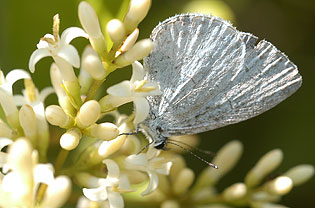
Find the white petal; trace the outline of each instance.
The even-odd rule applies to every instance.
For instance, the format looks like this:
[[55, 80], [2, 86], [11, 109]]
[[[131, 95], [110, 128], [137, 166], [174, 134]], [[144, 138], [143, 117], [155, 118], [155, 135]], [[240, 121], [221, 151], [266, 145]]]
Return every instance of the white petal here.
[[112, 161], [114, 160], [107, 159], [103, 161], [104, 165], [105, 163], [108, 171], [107, 177], [106, 179], [110, 181], [112, 183], [114, 183], [110, 185], [114, 185], [118, 184], [119, 180], [119, 178], [120, 172], [119, 167], [116, 162]]
[[[43, 48], [48, 48], [50, 47], [48, 42], [44, 40], [40, 40], [38, 44], [37, 43], [37, 47], [38, 49]], [[55, 39], [53, 35], [51, 34], [46, 34], [45, 33], [44, 38], [49, 39], [51, 39], [55, 41]]]
[[19, 192], [19, 189], [17, 188], [24, 188], [23, 185], [23, 180], [20, 175], [16, 172], [12, 171], [5, 175], [1, 184], [2, 186], [1, 188], [6, 192], [12, 192], [16, 191]]
[[2, 168], [7, 162], [7, 153], [1, 152], [0, 153], [0, 168]]
[[123, 208], [124, 206], [124, 202], [122, 196], [121, 197], [120, 193], [116, 192], [109, 192], [108, 195], [108, 199], [110, 207], [111, 208]]
[[107, 93], [113, 96], [122, 97], [127, 97], [131, 96], [131, 94], [130, 81], [124, 81], [122, 82], [121, 82], [108, 88], [107, 91]]
[[48, 49], [46, 48], [40, 48], [36, 50], [32, 53], [32, 54], [29, 61], [29, 68], [32, 73], [34, 73], [35, 69], [35, 66], [38, 61], [43, 58], [48, 56], [52, 56], [51, 55]]
[[61, 50], [58, 50], [57, 55], [58, 56], [63, 59], [69, 63], [73, 66], [77, 68], [81, 67], [80, 66], [80, 58], [78, 53], [75, 47], [71, 45], [66, 45], [63, 47], [59, 49]]
[[8, 138], [0, 137], [0, 150], [1, 152], [2, 148], [12, 143], [13, 141], [12, 140]]
[[142, 87], [146, 88], [144, 87], [153, 87], [156, 89], [154, 90], [149, 92], [148, 95], [161, 95], [162, 93], [160, 89], [160, 87], [158, 83], [156, 82], [149, 81]]
[[83, 196], [79, 197], [79, 198], [77, 202], [76, 208], [84, 208], [89, 207], [90, 201], [90, 200]]
[[154, 145], [150, 145], [147, 152], [146, 151], [146, 155], [149, 160], [155, 158], [160, 154], [160, 150], [157, 149], [152, 146]]
[[78, 27], [70, 27], [63, 31], [62, 36], [61, 34], [60, 45], [63, 46], [69, 44], [72, 40], [78, 37], [81, 37], [88, 38], [88, 34], [84, 32], [84, 30]]
[[54, 169], [52, 165], [50, 164], [39, 164], [35, 166], [34, 171], [34, 178], [35, 182], [40, 183], [50, 184], [54, 182]]
[[50, 94], [55, 93], [55, 92], [54, 88], [50, 87], [45, 87], [47, 88], [42, 89], [40, 93], [39, 94], [39, 100], [42, 102], [44, 102], [47, 96], [48, 97]]
[[21, 95], [15, 95], [13, 96], [15, 104], [18, 106], [22, 106], [23, 104], [27, 104], [25, 97]]
[[11, 115], [15, 114], [18, 110], [16, 106], [14, 101], [13, 96], [8, 95], [7, 93], [0, 89], [0, 103], [4, 111], [7, 116], [10, 115]]
[[148, 187], [141, 193], [142, 196], [147, 195], [153, 192], [157, 187], [159, 182], [158, 175], [155, 173], [151, 171], [147, 171], [148, 174], [150, 179]]
[[90, 175], [88, 179], [87, 186], [91, 188], [96, 188], [103, 185], [106, 185], [106, 179], [104, 178], [100, 178]]
[[145, 75], [145, 71], [141, 63], [137, 61], [135, 61], [132, 65], [132, 70], [133, 68], [132, 74], [132, 78], [131, 76], [130, 82], [133, 83], [138, 80], [139, 82], [139, 80], [143, 80]]
[[17, 81], [21, 79], [31, 79], [30, 74], [24, 70], [20, 69], [16, 69], [11, 71], [6, 75], [6, 81], [11, 84], [11, 88], [13, 84]]
[[172, 162], [168, 162], [163, 164], [162, 164], [160, 168], [155, 170], [157, 171], [156, 172], [160, 174], [167, 175], [169, 174], [172, 164]]
[[148, 165], [148, 161], [146, 155], [143, 153], [139, 153], [141, 154], [135, 154], [128, 156], [125, 160], [126, 168], [129, 169], [134, 169], [134, 167], [139, 166], [146, 166]]
[[68, 177], [64, 176], [58, 176], [48, 187], [46, 191], [44, 199], [40, 207], [43, 208], [54, 208], [63, 207], [61, 206], [65, 203], [69, 196], [71, 192], [71, 181]]
[[121, 190], [129, 190], [130, 188], [130, 183], [127, 175], [126, 174], [122, 174], [124, 175], [121, 175], [119, 181], [119, 185], [118, 189]]
[[89, 199], [93, 201], [103, 201], [107, 199], [107, 192], [106, 187], [102, 186], [94, 189], [91, 189], [83, 188], [83, 192], [84, 196], [85, 196]]
[[135, 113], [135, 118], [133, 122], [136, 125], [146, 119], [149, 114], [150, 107], [148, 101], [143, 97], [137, 97], [134, 99]]

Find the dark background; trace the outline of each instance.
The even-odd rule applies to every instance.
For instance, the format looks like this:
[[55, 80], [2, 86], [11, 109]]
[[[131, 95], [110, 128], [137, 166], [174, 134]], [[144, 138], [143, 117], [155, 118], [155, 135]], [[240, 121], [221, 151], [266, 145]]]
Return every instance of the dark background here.
[[[315, 130], [315, 75], [314, 71], [315, 49], [315, 3], [311, 0], [228, 0], [224, 1], [214, 0], [205, 0], [198, 3], [204, 3], [200, 8], [207, 8], [214, 13], [231, 20], [236, 27], [241, 31], [251, 32], [260, 38], [270, 41], [280, 50], [286, 53], [298, 67], [303, 79], [303, 85], [295, 94], [273, 109], [257, 117], [244, 122], [201, 134], [201, 146], [209, 150], [215, 151], [229, 141], [235, 139], [240, 140], [244, 145], [244, 154], [238, 166], [220, 182], [219, 186], [224, 187], [235, 182], [242, 181], [247, 172], [263, 154], [275, 148], [281, 148], [284, 153], [284, 161], [274, 174], [279, 174], [296, 165], [304, 163], [315, 164], [315, 138], [314, 134]], [[47, 33], [51, 33], [53, 15], [59, 12], [61, 20], [61, 31], [71, 26], [79, 26], [77, 11], [78, 0], [31, 0], [27, 1], [9, 0], [0, 0], [0, 67], [6, 73], [10, 70], [17, 68], [28, 69], [28, 60], [40, 38]], [[158, 22], [176, 14], [194, 10], [190, 4], [198, 1], [190, 0], [153, 0], [151, 9], [146, 19], [139, 25], [140, 31], [140, 39], [149, 37], [150, 32]], [[315, 183], [314, 177], [311, 181], [299, 187], [295, 187], [289, 194], [284, 197], [281, 203], [291, 207], [315, 207], [314, 191]], [[52, 58], [45, 58], [36, 65], [36, 73], [33, 77], [34, 81], [39, 88], [47, 86], [49, 82], [49, 68]], [[94, 5], [98, 6], [98, 13], [103, 23], [107, 13], [100, 7], [111, 4], [109, 11], [116, 11], [122, 0], [112, 1], [108, 0], [98, 1], [94, 0]], [[198, 172], [205, 167], [204, 163], [189, 156], [187, 158], [189, 166]], [[119, 76], [111, 75], [108, 80], [113, 83], [130, 77], [130, 69], [126, 69], [124, 73], [118, 72]], [[83, 46], [87, 44], [87, 40], [73, 40], [74, 45], [82, 52]]]

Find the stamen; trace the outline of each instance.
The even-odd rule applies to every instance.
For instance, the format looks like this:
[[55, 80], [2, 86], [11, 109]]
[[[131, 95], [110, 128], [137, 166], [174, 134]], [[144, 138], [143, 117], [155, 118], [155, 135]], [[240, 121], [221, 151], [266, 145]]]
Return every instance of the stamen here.
[[43, 37], [41, 39], [42, 41], [46, 41], [48, 43], [52, 45], [56, 45], [56, 41], [51, 38]]
[[136, 92], [149, 92], [157, 89], [156, 88], [156, 87], [149, 86], [147, 87], [143, 87], [147, 82], [147, 80], [140, 80], [142, 81], [137, 81], [137, 84], [134, 90]]
[[140, 80], [142, 81], [137, 81], [137, 83], [135, 89], [136, 92], [141, 90], [142, 87], [146, 84], [146, 80]]
[[36, 101], [37, 96], [36, 95], [36, 88], [34, 84], [31, 79], [24, 79], [24, 83], [26, 91], [25, 90], [26, 94], [26, 95], [29, 101], [32, 102]]
[[56, 14], [53, 18], [53, 35], [55, 39], [56, 42], [60, 41], [59, 40], [59, 29], [60, 23], [59, 14]]

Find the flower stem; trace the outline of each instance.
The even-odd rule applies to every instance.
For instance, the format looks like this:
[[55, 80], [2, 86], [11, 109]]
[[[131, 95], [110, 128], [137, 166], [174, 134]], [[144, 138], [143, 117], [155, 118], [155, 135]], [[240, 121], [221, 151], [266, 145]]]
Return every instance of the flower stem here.
[[103, 83], [108, 75], [116, 69], [117, 69], [117, 67], [109, 62], [105, 61], [103, 61], [103, 64], [106, 70], [106, 76], [101, 80], [94, 80], [87, 94], [87, 96], [85, 100], [85, 102], [93, 99], [96, 93], [99, 88]]
[[94, 81], [91, 86], [88, 92], [87, 96], [85, 100], [85, 102], [93, 99], [97, 91], [104, 81], [105, 79], [101, 80], [94, 80]]
[[56, 176], [62, 167], [68, 155], [69, 151], [64, 149], [61, 149], [58, 155], [55, 163], [55, 166]]

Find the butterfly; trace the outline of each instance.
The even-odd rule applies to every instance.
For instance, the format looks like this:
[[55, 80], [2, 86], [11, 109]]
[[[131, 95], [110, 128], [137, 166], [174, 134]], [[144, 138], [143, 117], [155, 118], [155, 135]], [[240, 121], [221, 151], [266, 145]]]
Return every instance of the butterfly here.
[[144, 66], [147, 71], [146, 78], [158, 82], [163, 93], [159, 96], [151, 96], [147, 98], [150, 105], [150, 112], [148, 118], [139, 124], [139, 129], [154, 142], [154, 147], [158, 149], [165, 149], [168, 137], [189, 134], [194, 134], [218, 128], [254, 117], [272, 108], [291, 95], [302, 85], [302, 79], [296, 65], [289, 60], [287, 56], [270, 43], [264, 40], [258, 41], [257, 37], [249, 33], [240, 32], [228, 22], [218, 17], [199, 14], [181, 14], [167, 19], [155, 27], [150, 37], [154, 44], [154, 48], [150, 55], [144, 59]]

